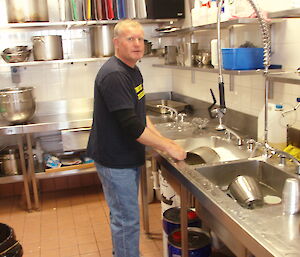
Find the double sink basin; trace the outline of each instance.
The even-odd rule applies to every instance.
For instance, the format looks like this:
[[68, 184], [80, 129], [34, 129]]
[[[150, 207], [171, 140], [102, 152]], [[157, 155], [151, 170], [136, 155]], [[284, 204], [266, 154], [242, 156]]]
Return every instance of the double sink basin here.
[[[213, 163], [203, 163], [192, 165], [190, 163], [186, 162], [187, 167], [196, 171], [211, 182], [216, 187], [220, 189], [224, 194], [230, 196], [228, 189], [231, 182], [239, 175], [246, 175], [256, 178], [264, 198], [269, 196], [281, 198], [284, 184], [286, 179], [292, 177], [297, 177], [292, 172], [288, 172], [278, 166], [278, 165], [264, 161], [260, 157], [262, 152], [257, 152], [254, 157], [253, 151], [248, 150], [246, 145], [238, 146], [235, 140], [230, 140], [224, 136], [224, 133], [216, 135], [208, 131], [195, 135], [192, 130], [185, 134], [177, 133], [181, 139], [174, 140], [185, 149], [188, 153], [200, 147], [209, 148], [219, 155], [219, 158]], [[176, 129], [168, 129], [170, 122], [161, 122], [157, 127], [163, 135], [173, 138], [176, 138]], [[267, 207], [270, 203], [265, 203], [261, 208]], [[230, 198], [234, 201], [236, 199]]]
[[[244, 147], [238, 146], [232, 141], [216, 136], [207, 136], [209, 137], [189, 138], [176, 140], [178, 144], [182, 146], [187, 152], [189, 152], [202, 146], [208, 147], [218, 154], [220, 158], [213, 163], [189, 165], [190, 167], [194, 169], [216, 186], [225, 194], [231, 197], [228, 189], [231, 182], [237, 177], [241, 175], [255, 178], [265, 199], [270, 199], [270, 197], [277, 197], [281, 198], [284, 184], [286, 179], [294, 176], [291, 174], [286, 172], [272, 164], [258, 159], [259, 158], [248, 158], [253, 156], [253, 152], [248, 150]], [[263, 204], [262, 207], [266, 207], [270, 202]], [[236, 199], [230, 198], [234, 201]]]
[[[294, 177], [292, 173], [289, 173], [281, 169], [275, 165], [261, 160], [257, 155], [256, 158], [249, 158], [253, 156], [253, 152], [249, 150], [244, 146], [239, 146], [232, 141], [218, 136], [204, 136], [202, 137], [198, 137], [174, 140], [180, 145], [189, 153], [189, 152], [202, 146], [208, 147], [218, 154], [220, 158], [213, 163], [205, 163], [192, 165], [188, 164], [189, 168], [194, 169], [216, 186], [226, 195], [228, 195], [234, 201], [236, 200], [231, 197], [228, 189], [231, 182], [237, 177], [241, 175], [248, 176], [255, 178], [265, 199], [270, 199], [270, 197], [275, 197], [278, 199], [282, 197], [282, 193], [285, 181], [287, 178]], [[260, 207], [264, 208], [273, 203], [267, 202]]]

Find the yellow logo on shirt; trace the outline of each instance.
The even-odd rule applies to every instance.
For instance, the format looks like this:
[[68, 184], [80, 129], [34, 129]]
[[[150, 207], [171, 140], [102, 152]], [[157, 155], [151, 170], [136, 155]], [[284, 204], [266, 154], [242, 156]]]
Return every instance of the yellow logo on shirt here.
[[140, 100], [144, 97], [145, 93], [143, 88], [143, 84], [141, 84], [135, 87], [135, 92], [137, 93], [138, 99], [139, 100]]

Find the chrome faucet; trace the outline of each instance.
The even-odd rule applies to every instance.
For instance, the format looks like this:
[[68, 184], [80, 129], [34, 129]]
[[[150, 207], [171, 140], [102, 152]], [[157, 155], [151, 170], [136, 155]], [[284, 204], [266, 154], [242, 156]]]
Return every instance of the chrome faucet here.
[[279, 156], [280, 160], [280, 164], [281, 166], [285, 166], [285, 158], [289, 159], [289, 160], [293, 161], [293, 162], [296, 166], [296, 174], [300, 175], [300, 161], [296, 158], [290, 154], [281, 150], [276, 149], [272, 147], [267, 144], [265, 144], [265, 147], [267, 147], [273, 155], [276, 154]]
[[[254, 153], [257, 149], [259, 146], [264, 147], [265, 150], [264, 153], [265, 158], [269, 158], [276, 154], [277, 154], [280, 159], [280, 161], [279, 165], [284, 167], [285, 165], [285, 159], [288, 159], [292, 161], [296, 166], [296, 174], [300, 175], [300, 161], [296, 158], [290, 154], [284, 151], [277, 149], [274, 148], [267, 143], [265, 143], [255, 142], [255, 146], [253, 152], [251, 153], [255, 154]], [[251, 155], [250, 157], [252, 157]]]
[[231, 135], [235, 136], [238, 142], [237, 145], [240, 146], [243, 144], [242, 138], [234, 131], [229, 128], [225, 126], [225, 134], [229, 135], [228, 136], [229, 141], [231, 139]]
[[158, 104], [160, 105], [155, 105], [159, 108], [163, 108], [169, 111], [170, 113], [170, 117], [174, 119], [176, 122], [178, 119], [178, 111], [175, 109], [169, 106]]

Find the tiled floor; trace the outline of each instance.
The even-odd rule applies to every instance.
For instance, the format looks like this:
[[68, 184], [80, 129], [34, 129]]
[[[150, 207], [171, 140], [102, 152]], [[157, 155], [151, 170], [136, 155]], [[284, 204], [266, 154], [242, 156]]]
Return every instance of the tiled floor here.
[[[41, 211], [26, 212], [20, 208], [20, 198], [6, 198], [0, 199], [0, 222], [5, 223], [14, 228], [16, 234], [24, 249], [24, 257], [112, 257], [112, 246], [110, 237], [109, 220], [109, 211], [102, 193], [97, 186], [88, 187], [45, 193], [42, 194], [42, 202]], [[152, 237], [151, 239], [143, 233], [143, 229], [141, 226], [141, 251], [144, 257], [162, 257], [161, 216], [161, 212], [160, 203], [151, 203], [149, 206], [150, 225]]]

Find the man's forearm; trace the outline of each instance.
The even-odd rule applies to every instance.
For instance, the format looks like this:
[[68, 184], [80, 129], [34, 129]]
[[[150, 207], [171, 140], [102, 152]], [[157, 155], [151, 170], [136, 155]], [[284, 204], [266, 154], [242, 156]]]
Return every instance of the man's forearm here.
[[156, 133], [151, 129], [147, 126], [143, 132], [138, 139], [136, 140], [142, 144], [149, 146], [150, 146], [159, 150], [165, 151], [166, 147], [167, 149], [168, 139], [163, 137], [159, 134]]
[[147, 115], [146, 118], [146, 124], [149, 129], [154, 133], [159, 136], [161, 136], [160, 132], [159, 132], [153, 124], [151, 120]]

